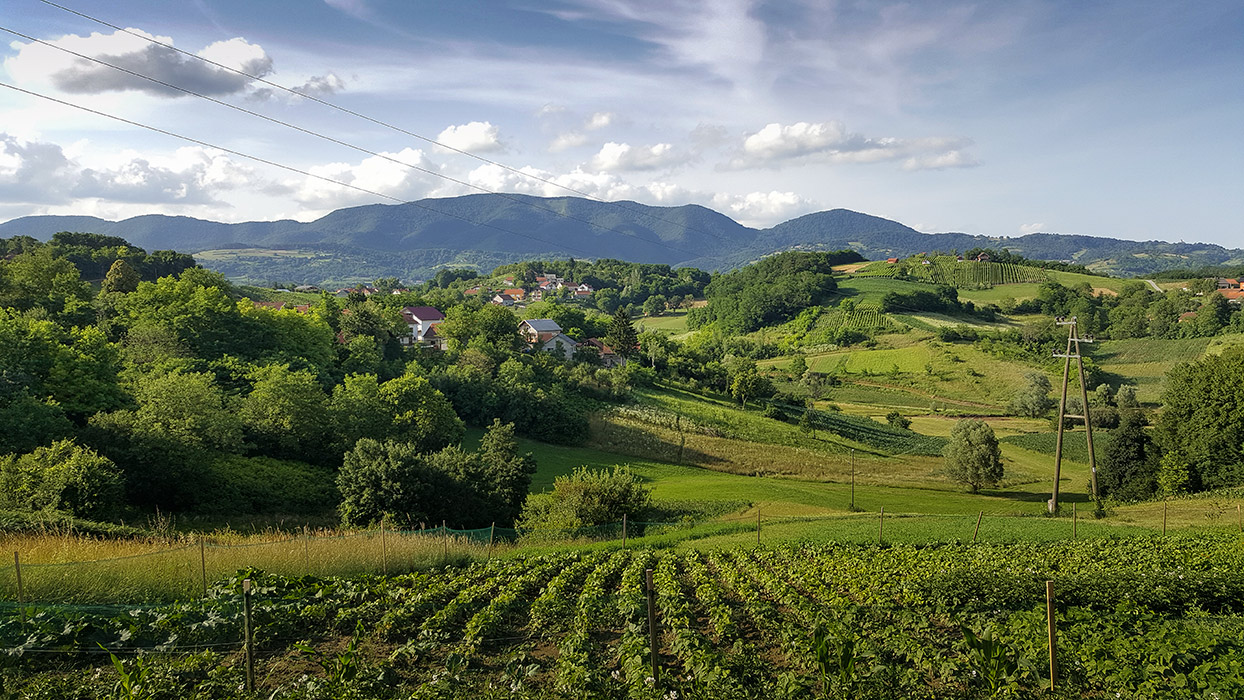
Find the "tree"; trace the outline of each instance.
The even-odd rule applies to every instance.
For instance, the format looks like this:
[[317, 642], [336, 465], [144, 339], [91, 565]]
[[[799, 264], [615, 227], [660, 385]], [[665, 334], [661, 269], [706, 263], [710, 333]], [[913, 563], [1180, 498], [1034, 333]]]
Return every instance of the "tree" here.
[[610, 288], [602, 288], [595, 291], [592, 296], [594, 302], [597, 308], [604, 313], [611, 315], [615, 313], [621, 304], [621, 299], [617, 290]]
[[592, 470], [585, 467], [576, 468], [571, 475], [555, 477], [552, 493], [532, 495], [528, 498], [517, 527], [522, 529], [533, 530], [558, 530], [560, 535], [573, 536], [573, 529], [617, 523], [625, 515], [633, 520], [649, 506], [652, 492], [626, 467], [616, 466], [612, 469]]
[[410, 374], [382, 383], [379, 389], [379, 396], [391, 413], [390, 439], [414, 445], [420, 451], [431, 451], [461, 442], [464, 432], [464, 426], [446, 397], [431, 385], [426, 378]]
[[1157, 437], [1164, 450], [1177, 452], [1185, 458], [1192, 471], [1190, 486], [1194, 489], [1233, 486], [1244, 483], [1244, 348], [1231, 348], [1218, 355], [1208, 355], [1194, 362], [1178, 365], [1167, 373], [1162, 399], [1163, 409], [1156, 428]]
[[342, 498], [339, 510], [343, 523], [350, 525], [368, 525], [385, 518], [413, 523], [440, 521], [444, 513], [443, 506], [455, 493], [457, 486], [448, 474], [429, 465], [426, 456], [411, 444], [362, 439], [345, 456], [337, 481]]
[[1025, 375], [1026, 385], [1016, 394], [1008, 405], [1008, 412], [1014, 415], [1037, 418], [1042, 416], [1054, 406], [1054, 401], [1048, 395], [1051, 390], [1051, 385], [1049, 380], [1044, 374], [1036, 372], [1030, 372]]
[[325, 450], [330, 437], [328, 399], [313, 373], [306, 371], [293, 371], [286, 365], [268, 365], [255, 370], [249, 377], [255, 381], [253, 389], [242, 402], [240, 414], [246, 432], [261, 452], [273, 457], [314, 462], [332, 462]]
[[801, 353], [792, 359], [788, 367], [788, 371], [792, 379], [798, 381], [803, 378], [808, 369], [807, 361]]
[[981, 487], [997, 485], [1005, 474], [999, 445], [991, 427], [981, 419], [965, 419], [957, 422], [953, 428], [943, 453], [947, 475], [954, 480], [968, 485], [972, 493], [977, 493]]
[[39, 447], [27, 455], [0, 457], [0, 503], [11, 508], [33, 511], [58, 511], [81, 517], [99, 519], [107, 517], [120, 505], [122, 491], [121, 478], [115, 464], [88, 448], [83, 447], [70, 440], [60, 440], [47, 447]]
[[1122, 500], [1141, 500], [1151, 497], [1157, 489], [1159, 450], [1144, 429], [1144, 422], [1141, 416], [1130, 411], [1122, 420], [1106, 444], [1098, 463], [1098, 488], [1101, 496]]
[[904, 416], [899, 411], [895, 410], [887, 414], [886, 418], [889, 425], [902, 430], [906, 430], [910, 428], [911, 420]]
[[816, 433], [815, 410], [811, 400], [806, 403], [805, 408], [800, 417], [798, 425], [802, 433], [809, 434], [815, 439]]
[[656, 294], [648, 297], [643, 303], [642, 307], [645, 315], [653, 317], [662, 315], [666, 309], [667, 299], [664, 295]]
[[110, 293], [127, 293], [135, 291], [141, 281], [139, 273], [123, 260], [116, 260], [112, 265], [101, 285], [101, 292]]
[[745, 410], [747, 399], [764, 398], [773, 394], [773, 386], [769, 379], [759, 372], [753, 360], [747, 360], [740, 363], [731, 371], [730, 392], [733, 397], [740, 400], [741, 405]]
[[620, 307], [614, 314], [608, 330], [604, 339], [605, 344], [613, 348], [616, 353], [625, 358], [629, 358], [636, 350], [638, 346], [638, 337], [630, 318], [630, 314], [624, 307]]

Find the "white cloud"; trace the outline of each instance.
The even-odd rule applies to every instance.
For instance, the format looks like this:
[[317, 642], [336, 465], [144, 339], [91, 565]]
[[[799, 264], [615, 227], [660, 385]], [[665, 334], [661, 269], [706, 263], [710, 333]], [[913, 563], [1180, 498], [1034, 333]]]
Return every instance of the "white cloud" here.
[[771, 192], [754, 192], [742, 195], [720, 193], [712, 197], [712, 207], [724, 213], [745, 225], [756, 227], [770, 226], [798, 215], [816, 210], [814, 203], [793, 192], [769, 191]]
[[955, 168], [974, 167], [980, 164], [975, 158], [961, 150], [956, 149], [938, 153], [923, 154], [909, 158], [903, 162], [903, 169], [912, 171], [921, 170]]
[[556, 136], [549, 146], [549, 152], [558, 152], [585, 145], [588, 141], [586, 134], [578, 131], [571, 131], [562, 133]]
[[452, 125], [441, 131], [436, 140], [440, 143], [459, 150], [471, 152], [488, 152], [504, 150], [503, 144], [499, 141], [499, 128], [488, 122], [473, 121], [462, 125]]
[[590, 168], [603, 171], [632, 171], [657, 169], [678, 164], [686, 160], [668, 143], [661, 143], [650, 146], [633, 147], [625, 143], [607, 142], [588, 164]]
[[237, 162], [221, 151], [199, 147], [186, 147], [165, 155], [147, 155], [132, 151], [91, 153], [84, 143], [67, 150], [51, 142], [29, 141], [0, 133], [0, 199], [10, 203], [20, 202], [40, 206], [67, 204], [83, 200], [97, 199], [120, 203], [156, 205], [220, 205], [219, 194], [243, 188], [262, 187], [263, 183], [252, 168]]
[[611, 125], [615, 119], [615, 115], [608, 112], [597, 112], [592, 115], [588, 119], [584, 126], [584, 130], [592, 131], [601, 129]]
[[1046, 231], [1047, 227], [1045, 223], [1027, 223], [1029, 224], [1024, 224], [1019, 227], [1020, 232], [1025, 235], [1035, 233]]
[[[111, 34], [94, 33], [85, 37], [72, 34], [47, 42], [51, 44], [196, 92], [217, 96], [243, 92], [253, 82], [250, 78], [187, 56], [124, 32], [117, 31]], [[110, 92], [136, 91], [159, 97], [180, 97], [184, 93], [94, 62], [72, 56], [49, 46], [36, 43], [13, 42], [11, 46], [17, 52], [5, 60], [5, 69], [20, 85], [50, 85], [63, 92], [74, 94], [98, 94]], [[272, 60], [262, 47], [239, 37], [210, 44], [197, 54], [228, 67], [261, 77], [270, 74], [273, 68]], [[156, 36], [138, 29], [126, 30], [172, 46], [172, 37]]]
[[787, 125], [771, 123], [744, 138], [740, 151], [729, 163], [729, 168], [775, 167], [788, 162], [871, 163], [906, 159], [903, 168], [910, 170], [973, 166], [979, 163], [962, 149], [971, 144], [969, 140], [944, 137], [908, 139], [893, 137], [870, 137], [849, 132], [840, 121], [818, 123], [798, 122]]

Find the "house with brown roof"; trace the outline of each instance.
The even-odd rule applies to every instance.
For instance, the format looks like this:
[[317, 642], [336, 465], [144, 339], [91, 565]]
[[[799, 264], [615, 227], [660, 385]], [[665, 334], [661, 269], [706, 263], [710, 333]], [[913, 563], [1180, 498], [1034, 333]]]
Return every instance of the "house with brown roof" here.
[[581, 347], [590, 347], [594, 348], [604, 366], [608, 368], [625, 365], [625, 358], [617, 354], [612, 347], [605, 345], [600, 339], [590, 338], [581, 343]]

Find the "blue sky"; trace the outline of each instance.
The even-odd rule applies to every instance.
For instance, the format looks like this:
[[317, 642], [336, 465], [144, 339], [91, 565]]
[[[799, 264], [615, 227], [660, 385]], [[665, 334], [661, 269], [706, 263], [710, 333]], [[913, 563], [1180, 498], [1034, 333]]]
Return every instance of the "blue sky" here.
[[[841, 207], [895, 219], [919, 229], [1013, 236], [1042, 230], [1137, 239], [1197, 240], [1244, 248], [1244, 2], [872, 2], [704, 0], [520, 0], [512, 2], [417, 2], [409, 0], [187, 1], [119, 0], [103, 4], [66, 1], [66, 6], [284, 85], [307, 90], [343, 107], [596, 197], [663, 205], [704, 204], [752, 226], [767, 226], [806, 212]], [[109, 61], [382, 154], [374, 157], [168, 90], [8, 33], [0, 50], [3, 82], [406, 200], [490, 190], [557, 196], [567, 191], [240, 78], [35, 0], [6, 0], [0, 27]], [[317, 217], [335, 208], [386, 200], [0, 88], [0, 220], [40, 213], [82, 213], [114, 219], [157, 211], [229, 221]], [[467, 184], [412, 170], [410, 164]]]

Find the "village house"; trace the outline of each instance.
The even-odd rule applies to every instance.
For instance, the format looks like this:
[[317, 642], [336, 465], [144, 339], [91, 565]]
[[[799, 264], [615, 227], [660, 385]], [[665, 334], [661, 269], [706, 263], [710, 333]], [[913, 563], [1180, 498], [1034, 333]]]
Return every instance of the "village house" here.
[[500, 293], [511, 297], [517, 301], [521, 301], [526, 297], [526, 292], [520, 288], [508, 288], [501, 291]]
[[608, 368], [619, 366], [625, 366], [625, 359], [616, 353], [613, 348], [604, 344], [601, 340], [594, 338], [589, 338], [580, 345], [594, 347], [603, 365]]
[[404, 345], [424, 345], [444, 349], [444, 341], [434, 331], [434, 327], [445, 319], [445, 315], [433, 307], [427, 306], [408, 306], [401, 309], [401, 314], [411, 331], [409, 336], [403, 336], [399, 341]]
[[975, 262], [989, 262], [990, 258], [989, 254], [985, 252], [980, 252], [975, 258]]
[[538, 349], [542, 352], [556, 355], [565, 360], [572, 359], [579, 343], [563, 333], [559, 332], [541, 344]]
[[515, 298], [507, 294], [500, 293], [493, 296], [490, 303], [497, 305], [508, 307], [514, 306]]
[[526, 319], [519, 324], [519, 333], [528, 344], [534, 347], [539, 347], [552, 338], [562, 333], [562, 329], [553, 319]]
[[890, 257], [886, 259], [886, 262], [890, 264], [895, 264], [899, 262], [899, 258], [895, 257]]

